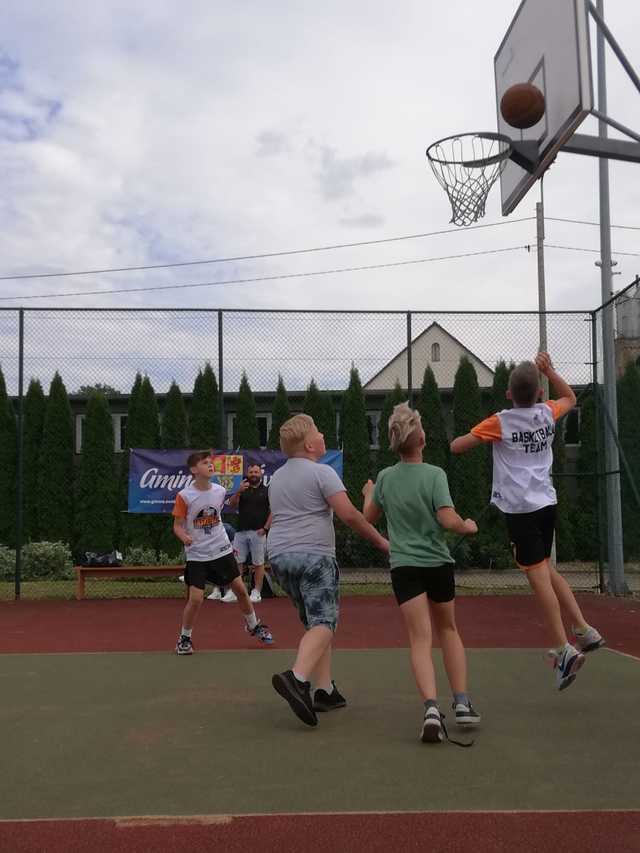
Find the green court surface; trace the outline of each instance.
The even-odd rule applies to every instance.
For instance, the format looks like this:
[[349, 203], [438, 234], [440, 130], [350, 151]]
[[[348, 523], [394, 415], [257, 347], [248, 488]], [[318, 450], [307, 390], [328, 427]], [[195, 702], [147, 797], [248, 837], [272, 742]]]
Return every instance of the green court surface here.
[[[474, 702], [485, 717], [471, 750], [449, 744], [423, 745], [417, 740], [422, 707], [414, 686], [406, 650], [336, 651], [334, 677], [350, 703], [347, 709], [323, 715], [316, 730], [303, 726], [271, 688], [270, 675], [291, 665], [292, 652], [274, 650], [201, 652], [188, 659], [162, 653], [0, 655], [1, 724], [4, 790], [0, 803], [0, 819], [12, 818], [417, 810], [637, 809], [640, 784], [640, 721], [636, 703], [640, 690], [640, 660], [603, 650], [590, 656], [574, 685], [562, 694], [555, 691], [552, 673], [535, 650], [472, 650], [468, 653]], [[441, 665], [437, 667], [442, 695], [446, 683]]]

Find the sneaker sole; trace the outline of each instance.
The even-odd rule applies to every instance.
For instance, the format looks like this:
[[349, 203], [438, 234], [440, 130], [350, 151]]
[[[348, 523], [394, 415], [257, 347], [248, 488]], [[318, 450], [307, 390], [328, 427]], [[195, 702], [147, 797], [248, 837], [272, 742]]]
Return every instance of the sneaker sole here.
[[185, 651], [177, 650], [176, 648], [176, 654], [180, 656], [184, 656], [191, 655], [193, 654], [193, 650]]
[[327, 712], [338, 709], [345, 708], [348, 702], [345, 701], [330, 705], [322, 703], [313, 703], [313, 710], [317, 712]]
[[580, 651], [583, 653], [587, 653], [592, 652], [606, 645], [606, 642], [604, 638], [601, 638], [600, 640], [581, 648]]
[[318, 722], [314, 712], [309, 709], [302, 699], [291, 690], [286, 680], [279, 674], [275, 674], [272, 678], [272, 685], [275, 690], [289, 705], [296, 716], [304, 723], [309, 726], [313, 727], [317, 726]]
[[584, 656], [578, 656], [575, 660], [570, 672], [564, 677], [558, 688], [559, 692], [568, 688], [575, 680], [577, 674], [585, 662]]
[[466, 727], [476, 725], [481, 722], [481, 716], [475, 716], [473, 717], [456, 717], [456, 724], [462, 726]]
[[432, 723], [424, 723], [421, 734], [421, 741], [424, 743], [441, 743], [443, 740], [443, 736], [441, 724], [436, 722]]

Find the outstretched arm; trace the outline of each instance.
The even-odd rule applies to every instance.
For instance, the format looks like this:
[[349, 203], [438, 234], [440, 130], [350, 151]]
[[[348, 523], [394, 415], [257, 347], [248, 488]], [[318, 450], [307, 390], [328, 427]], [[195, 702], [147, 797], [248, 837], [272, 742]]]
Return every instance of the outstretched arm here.
[[453, 454], [460, 454], [479, 446], [484, 443], [482, 440], [471, 433], [466, 433], [468, 434], [455, 438], [450, 445], [450, 449]]
[[553, 367], [551, 359], [548, 353], [541, 352], [536, 356], [535, 363], [541, 373], [547, 377], [558, 397], [555, 401], [556, 407], [556, 419], [570, 411], [576, 405], [576, 396], [569, 384], [557, 373]]
[[389, 543], [365, 518], [361, 512], [352, 504], [346, 492], [342, 491], [327, 498], [328, 503], [343, 522], [357, 533], [387, 554], [389, 550]]

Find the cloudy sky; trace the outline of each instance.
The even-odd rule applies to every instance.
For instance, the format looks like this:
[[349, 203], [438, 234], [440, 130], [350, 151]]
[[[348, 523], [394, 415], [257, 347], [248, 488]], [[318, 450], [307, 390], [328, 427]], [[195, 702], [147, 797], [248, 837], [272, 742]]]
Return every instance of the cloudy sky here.
[[[89, 4], [11, 0], [5, 5], [0, 54], [0, 152], [3, 182], [0, 210], [0, 251], [2, 274], [78, 270], [236, 256], [378, 239], [445, 229], [450, 215], [444, 195], [427, 168], [423, 150], [432, 140], [457, 131], [495, 128], [493, 56], [518, 4], [513, 0], [389, 2], [210, 2], [166, 0], [110, 0]], [[536, 303], [536, 257], [523, 251], [366, 272], [178, 291], [33, 300], [23, 304], [191, 306], [219, 307], [532, 308]], [[206, 282], [383, 263], [518, 246], [534, 240], [534, 223], [526, 222], [397, 243], [257, 261], [188, 267], [175, 270], [2, 283], [3, 296]], [[551, 217], [597, 220], [597, 165], [594, 159], [562, 154], [545, 182], [546, 214]], [[600, 285], [593, 254], [547, 250], [548, 301], [551, 308], [589, 308], [598, 301]], [[612, 219], [615, 224], [640, 225], [640, 166], [611, 164]], [[625, 0], [606, 0], [605, 15], [632, 62], [640, 69], [640, 7]], [[609, 56], [609, 113], [640, 131], [640, 97]], [[598, 229], [549, 222], [547, 242], [597, 249]], [[615, 250], [640, 252], [639, 232], [617, 230], [612, 238]], [[619, 257], [619, 284], [631, 279], [640, 267], [637, 257]], [[502, 222], [497, 189], [490, 198], [485, 222]], [[537, 196], [530, 193], [511, 218], [532, 217]]]
[[[450, 211], [444, 194], [427, 167], [424, 150], [431, 141], [456, 132], [495, 128], [493, 56], [518, 5], [515, 0], [449, 1], [328, 0], [324, 3], [203, 0], [106, 0], [92, 4], [6, 0], [0, 42], [0, 154], [3, 188], [0, 198], [0, 275], [69, 271], [235, 257], [425, 233], [449, 228]], [[501, 217], [497, 187], [490, 197], [484, 222], [500, 226], [370, 246], [273, 258], [141, 272], [0, 282], [1, 306], [429, 309], [534, 309], [537, 304], [536, 256], [523, 250], [376, 270], [186, 289], [177, 286], [381, 264], [524, 246], [535, 241], [535, 190], [507, 220]], [[545, 180], [546, 216], [597, 221], [597, 160], [562, 154]], [[547, 249], [547, 307], [585, 309], [599, 304], [600, 282], [594, 253]], [[640, 165], [611, 163], [612, 222], [640, 228]], [[624, 0], [606, 0], [604, 14], [633, 64], [640, 69], [640, 6]], [[609, 54], [609, 114], [640, 132], [640, 96]], [[597, 250], [598, 228], [548, 221], [547, 243]], [[614, 230], [613, 249], [640, 254], [640, 230]], [[628, 283], [640, 269], [640, 257], [618, 255], [616, 287]], [[167, 289], [136, 294], [111, 291], [154, 285]], [[97, 291], [100, 295], [61, 297], [52, 294]], [[596, 130], [591, 118], [581, 131]]]

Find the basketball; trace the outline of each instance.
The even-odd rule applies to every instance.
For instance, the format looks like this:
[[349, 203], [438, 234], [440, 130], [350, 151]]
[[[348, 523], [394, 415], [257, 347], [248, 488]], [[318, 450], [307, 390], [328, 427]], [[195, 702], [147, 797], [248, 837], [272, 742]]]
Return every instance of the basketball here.
[[500, 108], [502, 116], [509, 125], [516, 128], [523, 129], [531, 127], [540, 121], [545, 111], [545, 99], [543, 93], [531, 83], [515, 84], [505, 91], [500, 102]]

